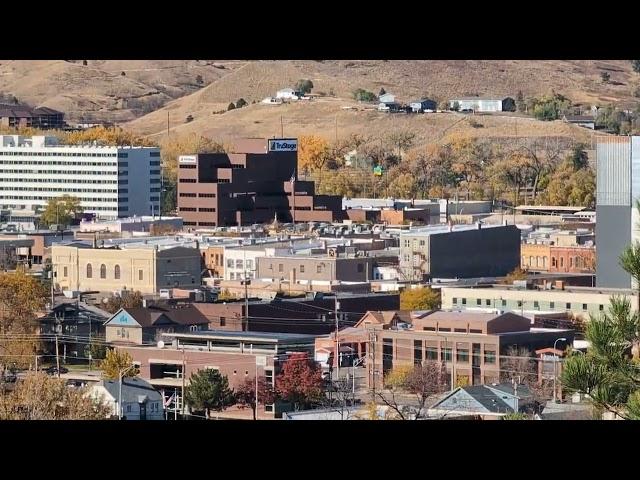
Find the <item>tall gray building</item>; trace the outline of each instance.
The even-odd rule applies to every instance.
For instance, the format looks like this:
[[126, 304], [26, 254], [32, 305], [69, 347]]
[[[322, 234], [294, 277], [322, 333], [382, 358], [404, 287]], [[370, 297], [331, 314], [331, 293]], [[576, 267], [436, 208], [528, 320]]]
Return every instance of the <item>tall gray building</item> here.
[[520, 256], [521, 238], [520, 231], [515, 225], [477, 225], [433, 226], [416, 229], [401, 233], [400, 242], [400, 268], [407, 280], [425, 280], [431, 278], [462, 278], [504, 276], [520, 265]]
[[631, 277], [619, 266], [619, 257], [624, 248], [632, 242], [640, 240], [639, 217], [635, 204], [640, 196], [640, 136], [619, 136], [615, 137], [598, 137], [596, 151], [597, 172], [596, 185], [596, 211], [597, 271], [596, 280], [598, 286], [616, 288], [628, 288], [632, 286]]

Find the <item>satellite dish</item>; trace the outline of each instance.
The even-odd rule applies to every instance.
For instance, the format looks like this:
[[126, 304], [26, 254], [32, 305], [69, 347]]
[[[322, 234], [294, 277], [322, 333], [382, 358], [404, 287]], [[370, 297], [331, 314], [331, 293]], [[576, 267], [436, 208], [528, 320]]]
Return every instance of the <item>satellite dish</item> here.
[[163, 341], [158, 341], [157, 344], [157, 348], [161, 349], [164, 348], [165, 345]]

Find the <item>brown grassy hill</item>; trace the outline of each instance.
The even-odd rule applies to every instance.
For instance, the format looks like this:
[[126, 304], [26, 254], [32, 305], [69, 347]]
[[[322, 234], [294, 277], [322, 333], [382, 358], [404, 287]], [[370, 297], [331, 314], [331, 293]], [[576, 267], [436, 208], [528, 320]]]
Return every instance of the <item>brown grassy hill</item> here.
[[[354, 88], [364, 88], [378, 93], [381, 87], [406, 102], [424, 95], [439, 100], [461, 95], [515, 95], [519, 89], [527, 96], [549, 93], [553, 90], [570, 98], [574, 103], [593, 104], [619, 103], [625, 105], [634, 101], [632, 92], [640, 82], [640, 76], [632, 72], [629, 62], [623, 61], [350, 61], [251, 61], [233, 69], [197, 92], [168, 103], [165, 107], [128, 123], [128, 127], [142, 134], [156, 136], [163, 135], [167, 127], [167, 111], [172, 131], [195, 132], [218, 138], [243, 135], [280, 135], [280, 119], [282, 115], [286, 136], [312, 132], [334, 136], [336, 115], [340, 133], [384, 131], [402, 125], [420, 130], [420, 138], [433, 139], [454, 121], [455, 116], [385, 116], [376, 112], [346, 111], [340, 107], [357, 105], [350, 99]], [[301, 77], [313, 80], [315, 93], [335, 93], [335, 98], [325, 98], [307, 105], [286, 105], [282, 106], [252, 105], [241, 110], [215, 114], [240, 97], [250, 102], [275, 94], [276, 89], [291, 85]], [[587, 138], [589, 132], [558, 123], [545, 123], [519, 119], [519, 135], [567, 135]], [[472, 129], [479, 136], [506, 135], [516, 128], [514, 119], [482, 117], [483, 129]], [[600, 75], [603, 71], [609, 72], [612, 78], [608, 84], [602, 82]], [[468, 122], [463, 122], [457, 129], [471, 128]], [[194, 122], [185, 123], [187, 116], [194, 117]]]
[[[0, 64], [0, 93], [13, 95], [21, 101], [34, 105], [44, 105], [64, 111], [70, 120], [86, 119], [91, 120], [123, 122], [128, 121], [157, 109], [169, 101], [194, 92], [224, 75], [235, 66], [235, 62], [189, 61], [113, 61], [88, 60], [86, 67], [81, 61], [12, 61], [2, 60]], [[196, 81], [198, 75], [202, 76], [202, 85]]]

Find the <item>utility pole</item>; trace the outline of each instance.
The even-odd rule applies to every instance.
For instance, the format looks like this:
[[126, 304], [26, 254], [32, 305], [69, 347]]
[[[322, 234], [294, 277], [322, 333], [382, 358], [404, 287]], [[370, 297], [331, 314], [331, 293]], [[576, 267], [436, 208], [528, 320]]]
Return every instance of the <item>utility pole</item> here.
[[335, 308], [335, 316], [336, 328], [335, 332], [336, 338], [336, 352], [335, 356], [336, 360], [336, 378], [340, 381], [339, 372], [340, 363], [339, 342], [339, 320], [338, 315], [339, 303], [337, 297], [337, 291], [335, 297], [335, 302], [334, 306]]
[[58, 333], [57, 328], [57, 324], [56, 326], [55, 344], [56, 350], [56, 357], [57, 373], [57, 377], [60, 378], [60, 371], [59, 352]]
[[283, 129], [283, 119], [282, 114], [280, 119], [281, 121], [281, 138], [284, 138]]
[[181, 407], [181, 414], [184, 420], [185, 406], [185, 378], [186, 374], [185, 355], [185, 351], [183, 346], [182, 351], [182, 391], [181, 396], [182, 394]]
[[167, 111], [167, 136], [169, 136], [170, 128], [170, 124], [169, 113], [171, 112]]

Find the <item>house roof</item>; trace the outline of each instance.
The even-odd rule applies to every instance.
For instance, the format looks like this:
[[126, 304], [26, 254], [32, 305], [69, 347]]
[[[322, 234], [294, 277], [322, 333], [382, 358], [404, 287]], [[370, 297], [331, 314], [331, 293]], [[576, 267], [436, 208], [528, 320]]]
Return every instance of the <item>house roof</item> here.
[[564, 119], [569, 122], [594, 122], [595, 120], [596, 119], [592, 116], [588, 115], [566, 115], [565, 114]]
[[[513, 408], [503, 400], [507, 398], [515, 398], [512, 383], [502, 383], [504, 384], [479, 385], [459, 387], [432, 406], [433, 409], [438, 409], [440, 405], [446, 403], [453, 397], [469, 396], [489, 413], [513, 413]], [[517, 399], [526, 401], [531, 398], [531, 391], [524, 385], [518, 385], [517, 392]], [[477, 410], [468, 405], [468, 402], [459, 402], [459, 407], [456, 411], [469, 411], [477, 412]]]
[[[153, 386], [141, 378], [135, 377], [131, 378], [123, 378], [122, 383], [122, 403], [132, 403], [130, 402], [140, 403], [146, 401], [161, 401], [162, 397], [160, 393], [155, 390]], [[104, 387], [113, 399], [119, 399], [119, 382], [116, 380], [102, 380], [98, 385]]]
[[476, 97], [470, 96], [472, 97], [456, 97], [450, 100], [451, 102], [458, 101], [469, 101], [473, 100], [486, 101], [502, 101], [507, 98], [511, 98], [507, 96], [497, 97]]
[[371, 320], [380, 325], [390, 325], [395, 320], [407, 323], [411, 323], [412, 321], [411, 315], [409, 311], [395, 310], [388, 311], [367, 311], [363, 317], [353, 326], [357, 328], [367, 320]]
[[114, 314], [107, 322], [119, 315], [123, 311], [130, 315], [143, 328], [151, 327], [162, 324], [173, 323], [183, 325], [208, 324], [209, 320], [196, 308], [192, 305], [178, 308], [161, 307], [157, 306], [133, 308], [124, 308]]

